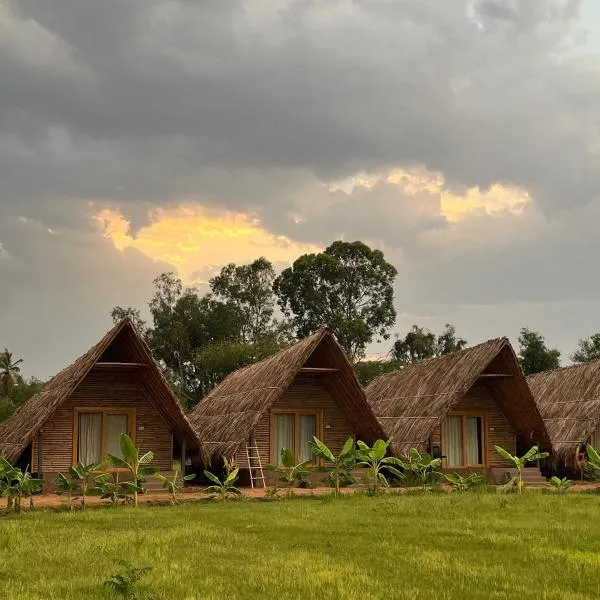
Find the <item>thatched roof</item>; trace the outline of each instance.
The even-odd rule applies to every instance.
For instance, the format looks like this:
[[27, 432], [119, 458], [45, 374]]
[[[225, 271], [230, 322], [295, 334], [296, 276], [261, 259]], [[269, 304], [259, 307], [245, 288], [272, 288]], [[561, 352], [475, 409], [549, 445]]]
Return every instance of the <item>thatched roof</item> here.
[[[473, 385], [479, 381], [485, 381], [490, 393], [516, 433], [539, 442], [544, 447], [549, 447], [549, 439], [542, 420], [508, 338], [498, 338], [449, 355], [431, 359], [378, 377], [366, 388], [366, 395], [387, 436], [391, 438], [394, 450], [398, 455], [406, 454], [413, 447], [422, 447], [426, 445], [433, 431]], [[496, 373], [507, 375], [495, 378]]]
[[110, 330], [97, 344], [50, 380], [39, 393], [28, 400], [8, 419], [0, 424], [0, 455], [11, 461], [16, 460], [48, 419], [69, 397], [101, 358], [111, 361], [111, 353], [116, 352], [115, 347], [124, 348], [129, 361], [145, 365], [142, 382], [148, 396], [171, 428], [185, 437], [191, 448], [198, 448], [198, 439], [177, 399], [153, 358], [150, 350], [129, 319], [124, 319]]
[[557, 456], [568, 462], [573, 460], [578, 446], [586, 441], [600, 424], [600, 360], [594, 361], [532, 375], [526, 378], [546, 425], [554, 452]]
[[281, 397], [299, 373], [302, 367], [318, 367], [337, 369], [335, 373], [328, 374], [325, 380], [326, 387], [340, 408], [344, 411], [356, 434], [367, 440], [382, 436], [382, 431], [370, 409], [362, 389], [342, 349], [327, 329], [323, 329], [266, 359], [237, 371], [230, 375], [196, 406], [191, 415], [191, 421], [200, 438], [203, 458], [208, 464], [233, 455], [241, 445], [245, 444], [262, 415]]

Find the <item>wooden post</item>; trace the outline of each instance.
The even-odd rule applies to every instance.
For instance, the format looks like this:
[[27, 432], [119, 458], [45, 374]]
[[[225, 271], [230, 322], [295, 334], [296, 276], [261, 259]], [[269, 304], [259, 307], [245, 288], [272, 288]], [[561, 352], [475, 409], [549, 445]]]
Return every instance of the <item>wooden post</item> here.
[[40, 430], [37, 436], [37, 474], [38, 478], [43, 478], [43, 450], [42, 435], [42, 431]]
[[182, 478], [185, 476], [186, 472], [186, 463], [187, 459], [186, 450], [186, 440], [185, 436], [181, 438], [181, 474]]

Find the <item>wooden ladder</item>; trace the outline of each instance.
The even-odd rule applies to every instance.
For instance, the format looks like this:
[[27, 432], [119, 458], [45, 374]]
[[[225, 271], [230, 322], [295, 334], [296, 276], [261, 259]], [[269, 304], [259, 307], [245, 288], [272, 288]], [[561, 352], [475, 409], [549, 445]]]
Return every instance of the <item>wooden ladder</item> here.
[[[258, 447], [256, 444], [249, 441], [246, 446], [246, 453], [248, 462], [251, 488], [260, 487], [266, 488], [266, 484], [262, 464]], [[254, 475], [257, 471], [258, 475]]]

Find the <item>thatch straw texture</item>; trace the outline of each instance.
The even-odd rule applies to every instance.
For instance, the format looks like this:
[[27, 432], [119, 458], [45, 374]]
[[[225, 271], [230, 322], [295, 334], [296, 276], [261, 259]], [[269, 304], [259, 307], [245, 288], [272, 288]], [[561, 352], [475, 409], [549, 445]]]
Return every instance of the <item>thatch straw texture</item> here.
[[380, 436], [383, 432], [370, 409], [362, 389], [342, 349], [327, 329], [323, 329], [282, 351], [257, 363], [241, 369], [230, 375], [196, 406], [191, 415], [191, 421], [201, 441], [201, 452], [204, 461], [208, 464], [220, 461], [223, 456], [232, 457], [241, 445], [245, 444], [262, 415], [276, 402], [293, 382], [304, 365], [333, 368], [338, 370], [327, 377], [327, 389], [341, 409], [345, 412], [357, 435], [369, 439]]
[[584, 443], [600, 424], [600, 360], [590, 362], [532, 375], [527, 378], [530, 388], [542, 415], [549, 433], [555, 455], [568, 464], [572, 464], [579, 446]]
[[549, 446], [549, 439], [542, 420], [510, 343], [507, 338], [498, 338], [446, 356], [431, 359], [376, 378], [366, 389], [367, 398], [388, 437], [392, 438], [394, 452], [401, 455], [406, 454], [412, 447], [425, 448], [433, 431], [465, 394], [482, 376], [502, 373], [509, 376], [485, 380], [490, 393], [516, 433], [538, 440], [545, 446]]
[[147, 365], [144, 369], [143, 385], [150, 399], [165, 420], [173, 430], [185, 436], [190, 448], [197, 448], [199, 444], [198, 439], [177, 399], [153, 358], [150, 350], [129, 319], [124, 319], [110, 330], [97, 344], [50, 380], [39, 393], [28, 400], [8, 419], [0, 424], [0, 455], [11, 461], [16, 460], [49, 418], [73, 392], [103, 355], [110, 352], [113, 344], [117, 342], [126, 346], [128, 354], [132, 360]]

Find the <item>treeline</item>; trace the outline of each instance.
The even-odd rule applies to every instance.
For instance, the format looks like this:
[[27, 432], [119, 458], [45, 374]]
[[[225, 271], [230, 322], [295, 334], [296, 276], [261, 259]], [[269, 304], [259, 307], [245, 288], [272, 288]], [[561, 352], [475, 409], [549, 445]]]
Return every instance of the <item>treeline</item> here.
[[[397, 336], [383, 360], [364, 360], [367, 345], [389, 339], [396, 320], [394, 305], [394, 282], [397, 272], [380, 251], [372, 249], [361, 242], [336, 241], [320, 253], [302, 255], [278, 276], [271, 262], [262, 257], [247, 265], [229, 264], [210, 280], [208, 293], [202, 294], [194, 287], [186, 287], [174, 273], [164, 273], [154, 280], [154, 293], [148, 304], [151, 322], [143, 321], [138, 308], [116, 306], [110, 314], [115, 322], [130, 317], [143, 335], [184, 405], [191, 408], [227, 375], [242, 367], [259, 361], [324, 326], [330, 328], [354, 365], [359, 380], [365, 385], [378, 375], [418, 362], [467, 348], [467, 340], [458, 335], [454, 326], [448, 323], [438, 335], [416, 324], [403, 336]], [[15, 360], [6, 349], [0, 356], [0, 420], [11, 414], [19, 404], [39, 390], [42, 383], [35, 379], [26, 381], [20, 375], [21, 360]], [[519, 361], [526, 375], [560, 367], [560, 351], [549, 347], [541, 333], [523, 327], [519, 337]], [[600, 358], [600, 333], [579, 341], [576, 351], [570, 357], [575, 363]]]

